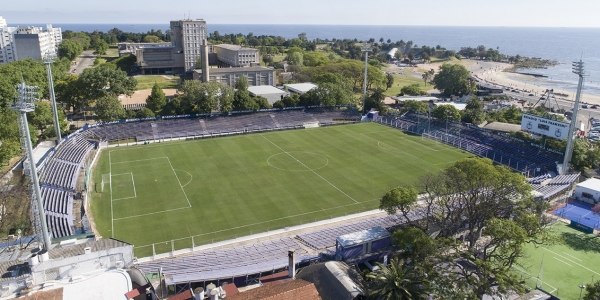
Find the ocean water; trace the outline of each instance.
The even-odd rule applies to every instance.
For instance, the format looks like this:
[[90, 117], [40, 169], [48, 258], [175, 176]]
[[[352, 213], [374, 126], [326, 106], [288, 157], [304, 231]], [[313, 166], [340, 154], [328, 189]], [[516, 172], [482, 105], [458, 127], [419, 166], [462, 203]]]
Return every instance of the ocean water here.
[[[255, 35], [272, 35], [293, 38], [304, 31], [309, 39], [319, 38], [324, 39], [328, 38], [368, 40], [373, 37], [377, 42], [380, 38], [407, 41], [411, 40], [417, 45], [435, 46], [440, 45], [448, 49], [457, 50], [464, 46], [476, 47], [482, 44], [488, 48], [498, 48], [501, 53], [558, 60], [560, 65], [546, 69], [538, 69], [530, 71], [546, 75], [555, 88], [575, 91], [578, 77], [571, 72], [571, 61], [583, 59], [587, 73], [585, 92], [600, 95], [600, 45], [600, 28], [560, 28], [506, 27], [404, 26], [324, 25], [310, 25], [212, 24], [208, 23], [208, 32], [218, 31], [222, 34], [237, 33], [247, 34], [251, 32]], [[166, 31], [169, 24], [52, 24], [64, 30], [83, 31], [107, 31], [115, 27], [124, 31], [137, 32], [146, 32], [152, 29]]]

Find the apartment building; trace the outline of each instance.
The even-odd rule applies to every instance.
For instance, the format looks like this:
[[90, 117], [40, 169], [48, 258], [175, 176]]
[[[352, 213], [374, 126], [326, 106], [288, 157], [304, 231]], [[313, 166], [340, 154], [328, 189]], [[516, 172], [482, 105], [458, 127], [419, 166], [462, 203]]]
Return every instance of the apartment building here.
[[184, 58], [184, 68], [186, 72], [190, 72], [197, 68], [196, 62], [201, 56], [203, 46], [206, 42], [207, 37], [206, 26], [206, 22], [201, 19], [193, 20], [188, 19], [184, 20], [170, 21], [170, 28], [173, 50], [177, 53], [183, 54]]
[[0, 17], [0, 64], [28, 58], [37, 59], [41, 59], [48, 53], [56, 55], [58, 51], [58, 47], [62, 41], [62, 33], [61, 28], [54, 28], [52, 25], [48, 24], [45, 30], [41, 27], [27, 26], [29, 27], [8, 27], [6, 20]]

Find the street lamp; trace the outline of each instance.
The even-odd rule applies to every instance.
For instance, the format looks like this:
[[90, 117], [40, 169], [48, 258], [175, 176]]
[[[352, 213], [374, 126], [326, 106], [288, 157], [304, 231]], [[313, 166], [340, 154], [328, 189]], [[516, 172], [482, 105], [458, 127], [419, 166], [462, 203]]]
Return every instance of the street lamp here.
[[581, 299], [583, 290], [585, 289], [585, 284], [584, 286], [583, 284], [579, 286], [580, 290], [579, 300]]
[[28, 86], [23, 82], [17, 86], [18, 95], [10, 109], [20, 112], [18, 119], [18, 124], [22, 137], [22, 143], [27, 152], [27, 158], [29, 166], [29, 172], [32, 180], [33, 196], [36, 201], [32, 201], [33, 206], [37, 205], [38, 220], [41, 224], [35, 229], [39, 230], [39, 226], [41, 226], [41, 232], [38, 232], [39, 237], [43, 245], [44, 250], [50, 250], [51, 242], [49, 237], [43, 203], [39, 186], [39, 181], [36, 164], [33, 157], [33, 152], [30, 134], [27, 119], [27, 112], [32, 112], [36, 108], [33, 102], [37, 101], [38, 90], [38, 86]]
[[59, 124], [57, 105], [56, 107], [56, 102], [54, 90], [53, 79], [51, 69], [51, 64], [55, 61], [56, 57], [55, 53], [48, 51], [44, 57], [44, 64], [46, 64], [47, 76], [48, 81], [50, 98], [53, 111], [54, 120], [54, 124], [57, 140], [57, 144], [60, 143], [61, 139], [60, 122]]
[[363, 43], [361, 46], [361, 51], [365, 53], [365, 64], [364, 75], [363, 96], [363, 115], [366, 114], [366, 105], [365, 107], [366, 102], [367, 92], [366, 94], [367, 86], [367, 80], [368, 60], [368, 52], [372, 51], [372, 46], [368, 43]]

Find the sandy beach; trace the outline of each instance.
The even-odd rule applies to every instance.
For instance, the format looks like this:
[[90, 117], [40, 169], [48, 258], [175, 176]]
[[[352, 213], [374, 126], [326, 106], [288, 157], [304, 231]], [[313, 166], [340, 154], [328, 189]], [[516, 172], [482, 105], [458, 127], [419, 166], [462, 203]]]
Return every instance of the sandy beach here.
[[[555, 87], [556, 83], [549, 79], [514, 73], [504, 71], [513, 66], [506, 63], [484, 62], [475, 62], [475, 65], [471, 60], [471, 64], [465, 65], [477, 77], [489, 83], [501, 86], [524, 90], [535, 95], [540, 96], [548, 89], [553, 89], [555, 93], [567, 94], [569, 96], [565, 97], [556, 96], [557, 99], [561, 99], [574, 101], [576, 93], [576, 89], [570, 90]], [[581, 101], [583, 103], [600, 104], [600, 96], [590, 94], [586, 94], [584, 89]], [[572, 75], [576, 78], [576, 74]]]

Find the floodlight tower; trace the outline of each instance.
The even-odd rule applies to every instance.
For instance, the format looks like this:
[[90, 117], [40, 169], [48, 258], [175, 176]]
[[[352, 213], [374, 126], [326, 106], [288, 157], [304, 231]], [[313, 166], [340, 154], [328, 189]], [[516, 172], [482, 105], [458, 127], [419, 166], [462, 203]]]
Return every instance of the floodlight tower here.
[[58, 113], [55, 96], [54, 90], [53, 79], [51, 69], [51, 64], [56, 60], [56, 54], [49, 51], [44, 57], [44, 62], [46, 65], [47, 75], [52, 108], [53, 110], [54, 124], [57, 140], [57, 145], [62, 140], [61, 136], [60, 125], [58, 117]]
[[573, 69], [573, 73], [579, 75], [579, 79], [575, 102], [573, 111], [573, 115], [571, 123], [569, 127], [568, 141], [564, 157], [563, 166], [562, 168], [563, 174], [567, 174], [569, 171], [569, 163], [571, 159], [574, 143], [574, 139], [573, 134], [577, 127], [577, 119], [581, 94], [583, 88], [584, 76], [584, 64], [582, 60], [576, 61], [572, 63]]
[[365, 108], [367, 93], [366, 94], [367, 87], [367, 81], [368, 61], [368, 52], [372, 51], [372, 46], [368, 43], [363, 43], [361, 46], [361, 51], [365, 53], [365, 62], [364, 77], [363, 98], [363, 115], [366, 114], [366, 106]]
[[35, 107], [33, 102], [37, 100], [38, 91], [38, 86], [28, 86], [23, 82], [17, 86], [18, 95], [11, 109], [19, 112], [18, 121], [19, 129], [21, 133], [22, 144], [27, 152], [27, 163], [23, 164], [29, 166], [29, 173], [31, 180], [31, 185], [33, 189], [33, 197], [32, 206], [34, 207], [33, 211], [37, 211], [37, 221], [34, 216], [34, 224], [41, 223], [36, 228], [38, 237], [43, 244], [43, 250], [49, 250], [51, 243], [48, 233], [48, 230], [39, 185], [39, 181], [36, 164], [33, 158], [33, 152], [26, 113], [29, 112], [34, 111]]

